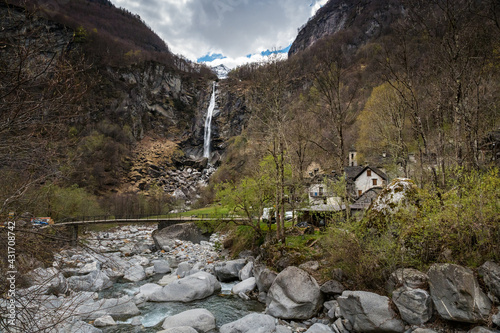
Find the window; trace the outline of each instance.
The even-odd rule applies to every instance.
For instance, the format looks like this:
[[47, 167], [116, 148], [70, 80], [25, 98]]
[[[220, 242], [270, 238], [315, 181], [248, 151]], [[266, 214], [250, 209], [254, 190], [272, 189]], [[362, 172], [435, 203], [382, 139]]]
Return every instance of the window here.
[[323, 194], [323, 187], [319, 187], [319, 195], [322, 196]]
[[371, 177], [371, 173], [372, 173], [370, 169], [368, 169], [367, 172], [367, 176], [370, 177]]
[[372, 179], [373, 186], [377, 186], [377, 179]]
[[361, 196], [362, 194], [362, 190], [358, 190], [358, 196]]

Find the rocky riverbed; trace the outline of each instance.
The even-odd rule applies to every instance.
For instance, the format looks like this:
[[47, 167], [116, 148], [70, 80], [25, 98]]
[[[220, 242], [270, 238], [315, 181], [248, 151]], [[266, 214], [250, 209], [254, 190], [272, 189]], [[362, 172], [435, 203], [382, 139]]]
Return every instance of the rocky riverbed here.
[[[10, 332], [81, 332], [85, 333], [150, 332], [216, 332], [227, 333], [258, 332], [305, 332], [309, 333], [330, 332], [446, 332], [451, 331], [468, 332], [493, 332], [500, 323], [500, 316], [495, 313], [500, 296], [500, 266], [489, 261], [479, 269], [483, 287], [472, 271], [460, 266], [448, 264], [434, 264], [426, 274], [413, 269], [400, 269], [393, 273], [387, 284], [387, 291], [393, 299], [370, 292], [346, 290], [340, 281], [332, 279], [320, 286], [306, 270], [315, 269], [318, 263], [310, 262], [298, 267], [291, 266], [278, 273], [260, 264], [258, 259], [250, 257], [226, 261], [221, 249], [222, 236], [214, 234], [204, 240], [194, 225], [187, 224], [155, 232], [156, 226], [126, 226], [103, 232], [90, 232], [84, 239], [84, 246], [65, 250], [55, 256], [53, 267], [33, 269], [28, 278], [30, 287], [18, 290], [15, 301], [19, 328], [9, 327]], [[0, 305], [7, 310], [12, 301], [8, 299], [2, 299]]]

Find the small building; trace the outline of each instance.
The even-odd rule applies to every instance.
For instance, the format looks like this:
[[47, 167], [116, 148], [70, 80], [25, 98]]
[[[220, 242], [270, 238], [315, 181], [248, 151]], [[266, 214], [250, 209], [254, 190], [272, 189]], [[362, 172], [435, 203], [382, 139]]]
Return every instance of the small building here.
[[362, 196], [366, 192], [373, 188], [378, 188], [383, 187], [387, 184], [388, 178], [386, 174], [378, 168], [370, 166], [349, 166], [344, 168], [349, 188], [349, 191], [354, 198], [358, 198]]

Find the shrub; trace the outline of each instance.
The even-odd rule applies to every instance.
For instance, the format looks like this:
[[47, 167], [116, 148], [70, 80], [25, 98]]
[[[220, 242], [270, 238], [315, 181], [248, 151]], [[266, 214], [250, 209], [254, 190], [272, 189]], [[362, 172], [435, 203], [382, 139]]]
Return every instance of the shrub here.
[[342, 268], [355, 287], [382, 290], [388, 275], [398, 267], [413, 267], [423, 270], [435, 262], [446, 262], [476, 267], [488, 260], [500, 260], [500, 246], [498, 242], [500, 235], [500, 178], [497, 168], [486, 173], [459, 169], [454, 171], [455, 177], [450, 183], [448, 191], [444, 194], [432, 189], [419, 189], [415, 195], [417, 204], [403, 206], [387, 215], [383, 225], [370, 220], [378, 215], [367, 214], [363, 221], [349, 221], [340, 227], [334, 225], [328, 229], [328, 236], [321, 241], [332, 267]]

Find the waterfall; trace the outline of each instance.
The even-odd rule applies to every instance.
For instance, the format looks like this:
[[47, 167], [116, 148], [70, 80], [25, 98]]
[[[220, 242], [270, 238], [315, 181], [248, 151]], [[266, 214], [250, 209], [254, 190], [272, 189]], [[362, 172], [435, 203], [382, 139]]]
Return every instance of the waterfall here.
[[204, 146], [203, 157], [209, 158], [210, 156], [211, 133], [211, 126], [213, 113], [215, 106], [215, 88], [216, 84], [214, 81], [213, 86], [213, 91], [211, 97], [210, 103], [208, 108], [205, 122], [204, 137]]

